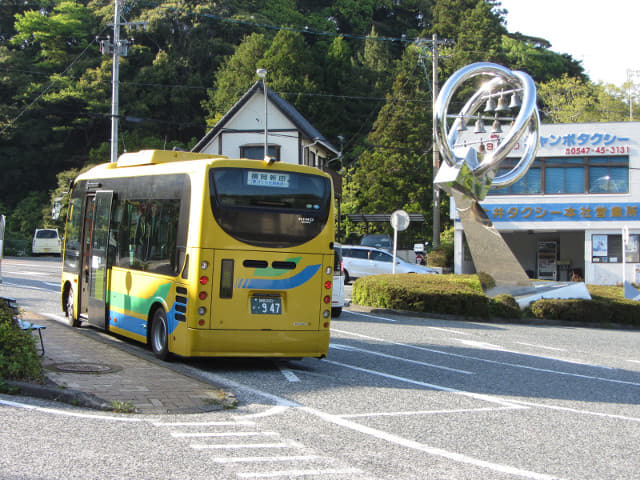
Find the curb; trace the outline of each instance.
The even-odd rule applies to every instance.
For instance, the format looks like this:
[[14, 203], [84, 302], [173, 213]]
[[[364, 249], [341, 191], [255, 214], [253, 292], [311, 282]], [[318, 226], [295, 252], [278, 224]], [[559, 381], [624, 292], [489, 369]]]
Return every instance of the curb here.
[[566, 320], [546, 319], [531, 317], [512, 318], [492, 317], [479, 317], [432, 313], [415, 311], [399, 310], [355, 304], [351, 303], [350, 308], [356, 312], [387, 315], [409, 316], [419, 318], [427, 318], [439, 320], [460, 321], [473, 322], [487, 324], [494, 324], [498, 325], [503, 324], [542, 326], [553, 326], [583, 328], [623, 330], [640, 330], [640, 326], [615, 323], [596, 323]]
[[3, 381], [9, 387], [17, 390], [16, 395], [21, 395], [55, 401], [102, 411], [113, 411], [113, 407], [105, 401], [94, 395], [89, 394], [71, 389], [64, 389], [55, 384], [47, 380], [49, 384], [37, 384], [19, 381], [7, 380]]

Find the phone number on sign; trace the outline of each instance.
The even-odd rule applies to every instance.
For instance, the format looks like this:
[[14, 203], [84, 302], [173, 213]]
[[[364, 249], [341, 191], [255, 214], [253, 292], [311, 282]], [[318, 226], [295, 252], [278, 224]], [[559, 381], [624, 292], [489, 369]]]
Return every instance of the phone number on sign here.
[[573, 147], [565, 149], [565, 155], [585, 155], [590, 153], [593, 154], [628, 154], [630, 150], [628, 146], [612, 146], [610, 147], [598, 147], [594, 148], [590, 147]]

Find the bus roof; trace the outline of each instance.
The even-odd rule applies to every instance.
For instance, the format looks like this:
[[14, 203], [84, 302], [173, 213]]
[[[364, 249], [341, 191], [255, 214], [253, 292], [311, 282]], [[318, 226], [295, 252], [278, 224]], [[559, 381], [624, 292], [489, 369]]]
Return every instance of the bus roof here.
[[80, 174], [74, 181], [101, 178], [113, 178], [125, 176], [135, 176], [162, 173], [175, 173], [189, 171], [193, 171], [214, 163], [218, 166], [249, 168], [260, 168], [264, 167], [268, 169], [294, 171], [308, 173], [312, 170], [314, 174], [330, 177], [327, 173], [313, 167], [277, 162], [267, 164], [262, 160], [240, 159], [229, 159], [227, 156], [179, 151], [155, 150], [142, 150], [138, 152], [125, 153], [120, 156], [117, 162], [107, 163], [98, 165]]
[[167, 163], [170, 162], [196, 160], [201, 159], [228, 158], [223, 156], [182, 151], [154, 150], [142, 150], [138, 152], [127, 153], [121, 154], [117, 161], [117, 167], [122, 167], [143, 165]]

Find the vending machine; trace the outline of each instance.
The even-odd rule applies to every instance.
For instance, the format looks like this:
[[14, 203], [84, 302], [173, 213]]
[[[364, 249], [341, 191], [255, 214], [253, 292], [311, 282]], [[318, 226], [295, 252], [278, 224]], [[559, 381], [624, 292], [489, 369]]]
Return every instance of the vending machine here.
[[542, 241], [538, 242], [537, 255], [537, 279], [557, 281], [557, 241]]

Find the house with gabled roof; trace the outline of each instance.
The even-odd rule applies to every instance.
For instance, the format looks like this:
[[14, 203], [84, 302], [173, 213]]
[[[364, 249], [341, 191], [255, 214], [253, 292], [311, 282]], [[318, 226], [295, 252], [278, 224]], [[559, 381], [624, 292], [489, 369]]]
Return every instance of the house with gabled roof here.
[[[338, 190], [337, 174], [328, 168], [329, 163], [338, 159], [341, 152], [335, 147], [305, 118], [292, 105], [266, 86], [266, 109], [265, 105], [265, 85], [258, 80], [205, 136], [196, 144], [192, 151], [226, 156], [232, 158], [264, 159], [264, 147], [267, 143], [269, 157], [281, 162], [313, 166], [331, 174]], [[265, 140], [265, 119], [267, 128], [266, 143]]]

